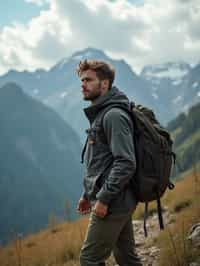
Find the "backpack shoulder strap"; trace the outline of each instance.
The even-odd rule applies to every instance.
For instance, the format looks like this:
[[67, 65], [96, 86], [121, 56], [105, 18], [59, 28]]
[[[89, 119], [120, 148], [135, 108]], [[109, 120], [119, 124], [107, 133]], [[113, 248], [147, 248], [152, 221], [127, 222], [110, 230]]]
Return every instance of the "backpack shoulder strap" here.
[[111, 109], [116, 108], [117, 108], [124, 111], [126, 113], [130, 115], [131, 111], [130, 113], [130, 108], [128, 108], [124, 107], [119, 104], [112, 104], [112, 105], [105, 107], [102, 111], [100, 116], [98, 117], [97, 118], [97, 123], [102, 125], [102, 124], [104, 117], [108, 111], [109, 112]]
[[81, 153], [81, 164], [85, 163], [84, 162], [84, 158], [85, 154], [88, 141], [88, 135], [86, 139], [86, 140]]
[[[114, 108], [118, 108], [122, 110], [123, 110], [130, 115], [130, 111], [129, 109], [124, 107], [119, 104], [111, 104], [113, 105], [109, 105], [100, 111], [96, 118], [94, 123], [97, 125], [101, 126], [103, 129], [103, 120], [106, 113], [110, 110]], [[87, 137], [84, 145], [82, 150], [81, 157], [81, 162], [83, 165], [84, 161], [84, 156], [85, 154], [88, 141], [88, 137]], [[130, 106], [131, 108], [131, 105]]]
[[114, 108], [116, 108], [122, 110], [126, 113], [131, 117], [131, 113], [130, 109], [127, 108], [122, 106], [119, 104], [113, 104], [111, 105], [106, 107], [102, 110], [100, 114], [95, 121], [95, 123], [96, 125], [101, 127], [102, 129], [102, 134], [101, 132], [102, 138], [101, 137], [102, 141], [102, 142], [107, 143], [106, 138], [104, 131], [103, 123], [105, 115], [111, 110]]

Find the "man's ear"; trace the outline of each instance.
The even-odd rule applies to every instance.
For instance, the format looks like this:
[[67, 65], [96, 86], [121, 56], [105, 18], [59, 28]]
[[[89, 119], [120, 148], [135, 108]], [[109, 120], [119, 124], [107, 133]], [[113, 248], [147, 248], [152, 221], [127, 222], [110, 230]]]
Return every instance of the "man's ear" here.
[[104, 89], [109, 89], [109, 80], [107, 79], [103, 80], [102, 79], [102, 84]]

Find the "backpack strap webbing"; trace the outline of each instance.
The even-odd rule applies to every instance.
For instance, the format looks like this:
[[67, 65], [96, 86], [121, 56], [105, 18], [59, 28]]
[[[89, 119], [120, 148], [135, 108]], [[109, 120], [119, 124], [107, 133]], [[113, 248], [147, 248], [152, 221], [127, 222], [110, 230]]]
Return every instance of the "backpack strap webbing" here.
[[[156, 202], [157, 200], [157, 206], [158, 218], [159, 222], [160, 230], [164, 230], [164, 225], [162, 213], [162, 210], [160, 198], [158, 193], [157, 192], [157, 197]], [[147, 227], [146, 223], [148, 216], [148, 202], [145, 202], [144, 218], [144, 224], [143, 226], [144, 230], [144, 234], [146, 238], [148, 235], [147, 231]]]
[[144, 224], [143, 225], [145, 238], [146, 237], [148, 236], [147, 230], [146, 223], [148, 216], [148, 202], [145, 202], [145, 206], [144, 217]]
[[157, 193], [157, 201], [156, 199], [157, 203], [157, 206], [158, 216], [160, 228], [160, 230], [164, 230], [164, 225], [162, 213], [161, 202], [158, 192]]
[[88, 137], [87, 136], [83, 149], [82, 148], [81, 158], [81, 162], [83, 165], [84, 161], [84, 156], [85, 154], [88, 141]]

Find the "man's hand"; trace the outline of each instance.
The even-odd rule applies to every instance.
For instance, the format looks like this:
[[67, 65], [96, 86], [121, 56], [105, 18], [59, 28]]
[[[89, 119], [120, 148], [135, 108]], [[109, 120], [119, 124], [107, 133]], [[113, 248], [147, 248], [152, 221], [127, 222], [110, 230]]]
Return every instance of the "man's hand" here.
[[108, 211], [108, 206], [104, 204], [98, 200], [97, 200], [93, 209], [92, 210], [96, 215], [102, 218], [106, 216]]
[[84, 215], [90, 213], [91, 209], [91, 205], [89, 201], [88, 200], [84, 198], [80, 198], [79, 203], [78, 201], [77, 211], [82, 215]]

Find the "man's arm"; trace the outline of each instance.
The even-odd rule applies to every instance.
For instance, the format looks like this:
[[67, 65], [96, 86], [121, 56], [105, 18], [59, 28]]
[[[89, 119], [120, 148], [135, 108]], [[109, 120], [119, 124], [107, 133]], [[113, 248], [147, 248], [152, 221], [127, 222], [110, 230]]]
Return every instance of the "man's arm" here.
[[124, 187], [127, 185], [134, 174], [136, 169], [136, 164], [134, 144], [133, 137], [133, 123], [131, 119], [128, 114], [124, 111], [118, 108], [113, 108], [105, 114], [103, 122], [104, 129], [110, 149], [112, 153], [114, 159], [112, 167], [108, 177], [103, 185], [101, 189], [96, 196], [99, 201], [109, 206], [110, 201], [116, 198], [121, 191], [123, 191]]

